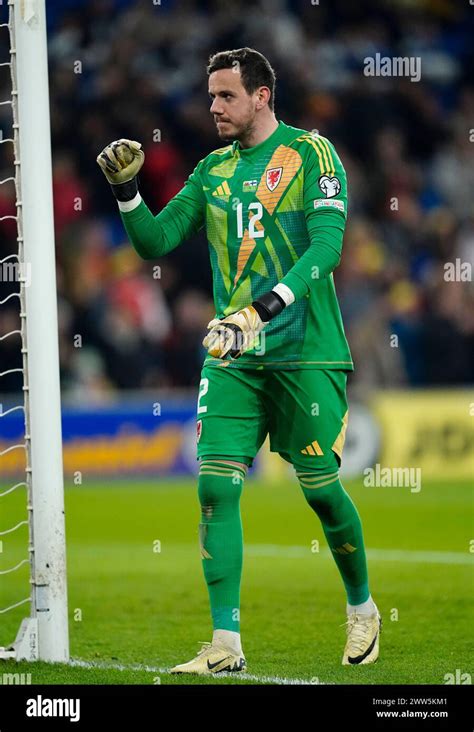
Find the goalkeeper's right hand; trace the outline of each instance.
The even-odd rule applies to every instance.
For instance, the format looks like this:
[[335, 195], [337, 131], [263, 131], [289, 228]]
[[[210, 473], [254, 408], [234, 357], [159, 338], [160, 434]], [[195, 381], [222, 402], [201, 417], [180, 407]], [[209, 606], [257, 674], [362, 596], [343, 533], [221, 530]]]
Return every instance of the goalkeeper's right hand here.
[[133, 199], [138, 192], [138, 186], [137, 175], [143, 164], [145, 155], [139, 142], [126, 139], [120, 139], [107, 145], [97, 157], [96, 160], [110, 184], [113, 192], [118, 201], [128, 201]]

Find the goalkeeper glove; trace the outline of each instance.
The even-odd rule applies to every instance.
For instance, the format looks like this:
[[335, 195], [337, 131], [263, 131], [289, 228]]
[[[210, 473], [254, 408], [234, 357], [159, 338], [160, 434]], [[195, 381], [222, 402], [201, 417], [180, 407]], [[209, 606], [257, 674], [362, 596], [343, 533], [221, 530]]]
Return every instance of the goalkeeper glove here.
[[125, 139], [121, 139], [111, 143], [105, 147], [101, 153], [97, 156], [96, 160], [111, 185], [112, 190], [117, 200], [122, 202], [132, 200], [138, 192], [138, 184], [137, 175], [143, 164], [145, 156], [140, 143], [135, 141]]
[[208, 325], [209, 332], [203, 340], [203, 345], [207, 348], [210, 355], [216, 358], [229, 358], [234, 359], [238, 358], [246, 351], [252, 348], [258, 336], [268, 321], [283, 310], [285, 303], [277, 293], [270, 291], [256, 300], [250, 305], [222, 319], [212, 319]]

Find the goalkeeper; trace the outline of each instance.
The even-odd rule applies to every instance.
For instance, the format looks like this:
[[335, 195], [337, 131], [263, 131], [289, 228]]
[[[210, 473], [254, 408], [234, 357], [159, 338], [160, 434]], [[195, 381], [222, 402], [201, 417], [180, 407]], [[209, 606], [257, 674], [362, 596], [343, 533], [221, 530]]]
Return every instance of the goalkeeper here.
[[350, 665], [367, 664], [378, 660], [381, 617], [370, 594], [362, 528], [357, 509], [340, 482], [339, 474], [348, 416], [345, 381], [353, 365], [344, 332], [332, 275], [340, 260], [347, 212], [346, 173], [332, 144], [326, 138], [278, 121], [274, 114], [275, 74], [266, 58], [251, 48], [215, 53], [207, 68], [211, 108], [219, 138], [226, 144], [200, 161], [180, 192], [154, 217], [139, 194], [137, 176], [145, 158], [139, 142], [119, 140], [107, 146], [96, 159], [112, 186], [128, 236], [139, 255], [146, 259], [162, 257], [205, 226], [208, 240], [216, 314], [203, 341], [208, 351], [202, 370], [197, 409], [198, 493], [201, 507], [200, 544], [203, 569], [208, 588], [213, 625], [212, 641], [203, 645], [195, 658], [172, 669], [174, 673], [207, 674], [247, 669], [240, 636], [240, 590], [243, 550], [240, 499], [245, 476], [268, 433], [271, 449], [293, 465], [306, 500], [320, 520], [346, 592], [347, 635], [341, 663]]

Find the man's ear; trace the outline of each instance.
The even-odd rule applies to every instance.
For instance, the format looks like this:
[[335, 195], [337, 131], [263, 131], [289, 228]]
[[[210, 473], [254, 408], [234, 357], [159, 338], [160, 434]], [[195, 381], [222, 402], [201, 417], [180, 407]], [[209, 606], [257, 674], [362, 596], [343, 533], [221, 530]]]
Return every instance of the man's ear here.
[[270, 92], [268, 88], [266, 87], [262, 87], [258, 90], [257, 95], [257, 105], [259, 109], [263, 108], [263, 107], [268, 101], [270, 97]]

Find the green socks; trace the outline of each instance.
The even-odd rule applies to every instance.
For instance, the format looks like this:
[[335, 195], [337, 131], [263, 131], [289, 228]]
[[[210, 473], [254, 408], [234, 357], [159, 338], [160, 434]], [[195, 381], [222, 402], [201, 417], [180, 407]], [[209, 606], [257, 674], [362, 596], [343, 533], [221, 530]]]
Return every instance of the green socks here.
[[[199, 534], [203, 571], [207, 583], [214, 629], [240, 632], [240, 589], [243, 553], [243, 538], [240, 511], [240, 501], [246, 470], [217, 457], [201, 459], [198, 486], [198, 493], [201, 506], [201, 522], [199, 526]], [[361, 522], [356, 507], [340, 482], [337, 471], [323, 475], [314, 472], [298, 469], [297, 475], [307, 502], [319, 517], [328, 543], [342, 578], [350, 605], [359, 605], [367, 601], [369, 594], [367, 566]]]
[[304, 471], [298, 469], [296, 473], [307, 501], [318, 516], [322, 524], [323, 530], [345, 586], [348, 603], [352, 605], [358, 605], [364, 603], [369, 597], [368, 574], [362, 528], [360, 518], [354, 503], [340, 482], [337, 471], [322, 476], [316, 472]]
[[246, 470], [229, 464], [223, 459], [202, 458], [200, 462], [198, 493], [201, 506], [201, 522], [199, 526], [199, 534], [203, 569], [208, 588], [214, 629], [221, 629], [240, 632], [240, 588], [243, 553], [243, 538], [240, 511], [240, 499]]

